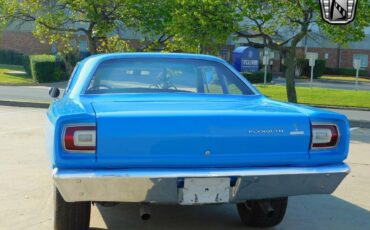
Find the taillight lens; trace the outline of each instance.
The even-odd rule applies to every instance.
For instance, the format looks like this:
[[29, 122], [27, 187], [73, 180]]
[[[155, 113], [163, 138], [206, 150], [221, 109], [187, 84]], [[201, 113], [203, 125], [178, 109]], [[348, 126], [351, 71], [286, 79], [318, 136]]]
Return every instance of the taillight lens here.
[[94, 152], [96, 148], [96, 127], [94, 126], [68, 126], [70, 127], [66, 127], [64, 134], [64, 145], [65, 149], [69, 151], [88, 152]]
[[339, 139], [339, 134], [337, 126], [332, 124], [313, 124], [312, 127], [312, 148], [329, 148], [334, 147], [336, 146]]

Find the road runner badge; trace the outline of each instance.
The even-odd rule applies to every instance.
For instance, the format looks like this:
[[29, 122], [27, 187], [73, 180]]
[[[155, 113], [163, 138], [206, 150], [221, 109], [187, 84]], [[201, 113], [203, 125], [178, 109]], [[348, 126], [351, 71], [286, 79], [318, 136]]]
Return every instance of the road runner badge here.
[[352, 21], [353, 21], [354, 17], [355, 17], [356, 5], [358, 0], [320, 0], [320, 3], [322, 14], [323, 19], [327, 22], [331, 24], [346, 24]]

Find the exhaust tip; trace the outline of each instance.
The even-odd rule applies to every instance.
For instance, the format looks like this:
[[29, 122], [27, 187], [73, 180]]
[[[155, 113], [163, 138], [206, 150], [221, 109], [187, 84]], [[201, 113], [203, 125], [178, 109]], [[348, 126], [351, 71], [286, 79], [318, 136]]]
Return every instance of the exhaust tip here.
[[275, 212], [273, 211], [268, 211], [267, 214], [268, 217], [271, 218], [273, 217]]
[[273, 207], [272, 208], [271, 200], [260, 200], [262, 201], [258, 201], [258, 204], [265, 215], [269, 218], [270, 218], [274, 217], [275, 211]]
[[145, 221], [145, 220], [149, 220], [151, 217], [151, 211], [148, 204], [141, 204], [140, 207], [140, 215], [141, 219]]
[[150, 219], [151, 217], [152, 216], [148, 213], [143, 214], [141, 215], [141, 219], [145, 221]]

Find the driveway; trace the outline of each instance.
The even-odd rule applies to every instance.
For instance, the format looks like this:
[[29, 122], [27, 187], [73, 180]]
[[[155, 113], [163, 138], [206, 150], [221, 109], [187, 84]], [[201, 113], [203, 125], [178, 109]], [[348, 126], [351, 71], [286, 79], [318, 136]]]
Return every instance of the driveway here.
[[[0, 106], [0, 204], [0, 229], [22, 230], [27, 229], [35, 230], [52, 229], [52, 209], [53, 205], [51, 172], [48, 159], [44, 149], [44, 133], [45, 109], [9, 107]], [[285, 220], [276, 229], [292, 229], [296, 230], [327, 229], [345, 230], [350, 229], [361, 230], [370, 228], [370, 129], [355, 129], [352, 133], [350, 150], [351, 154], [347, 161], [353, 170], [333, 195], [322, 195], [291, 197]], [[92, 211], [91, 223], [92, 229], [100, 230], [105, 229], [207, 229], [246, 229], [241, 223], [234, 205], [188, 207], [184, 206], [152, 206], [152, 219], [146, 222], [140, 221], [138, 204], [123, 204], [111, 208], [98, 206], [93, 206]]]

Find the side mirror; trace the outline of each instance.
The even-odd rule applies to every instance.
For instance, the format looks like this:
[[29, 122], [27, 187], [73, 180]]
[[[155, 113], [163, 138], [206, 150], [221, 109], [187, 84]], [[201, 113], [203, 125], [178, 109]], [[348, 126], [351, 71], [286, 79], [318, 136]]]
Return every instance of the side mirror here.
[[54, 98], [58, 98], [60, 94], [60, 92], [59, 88], [55, 87], [53, 87], [49, 89], [49, 93], [50, 97]]

